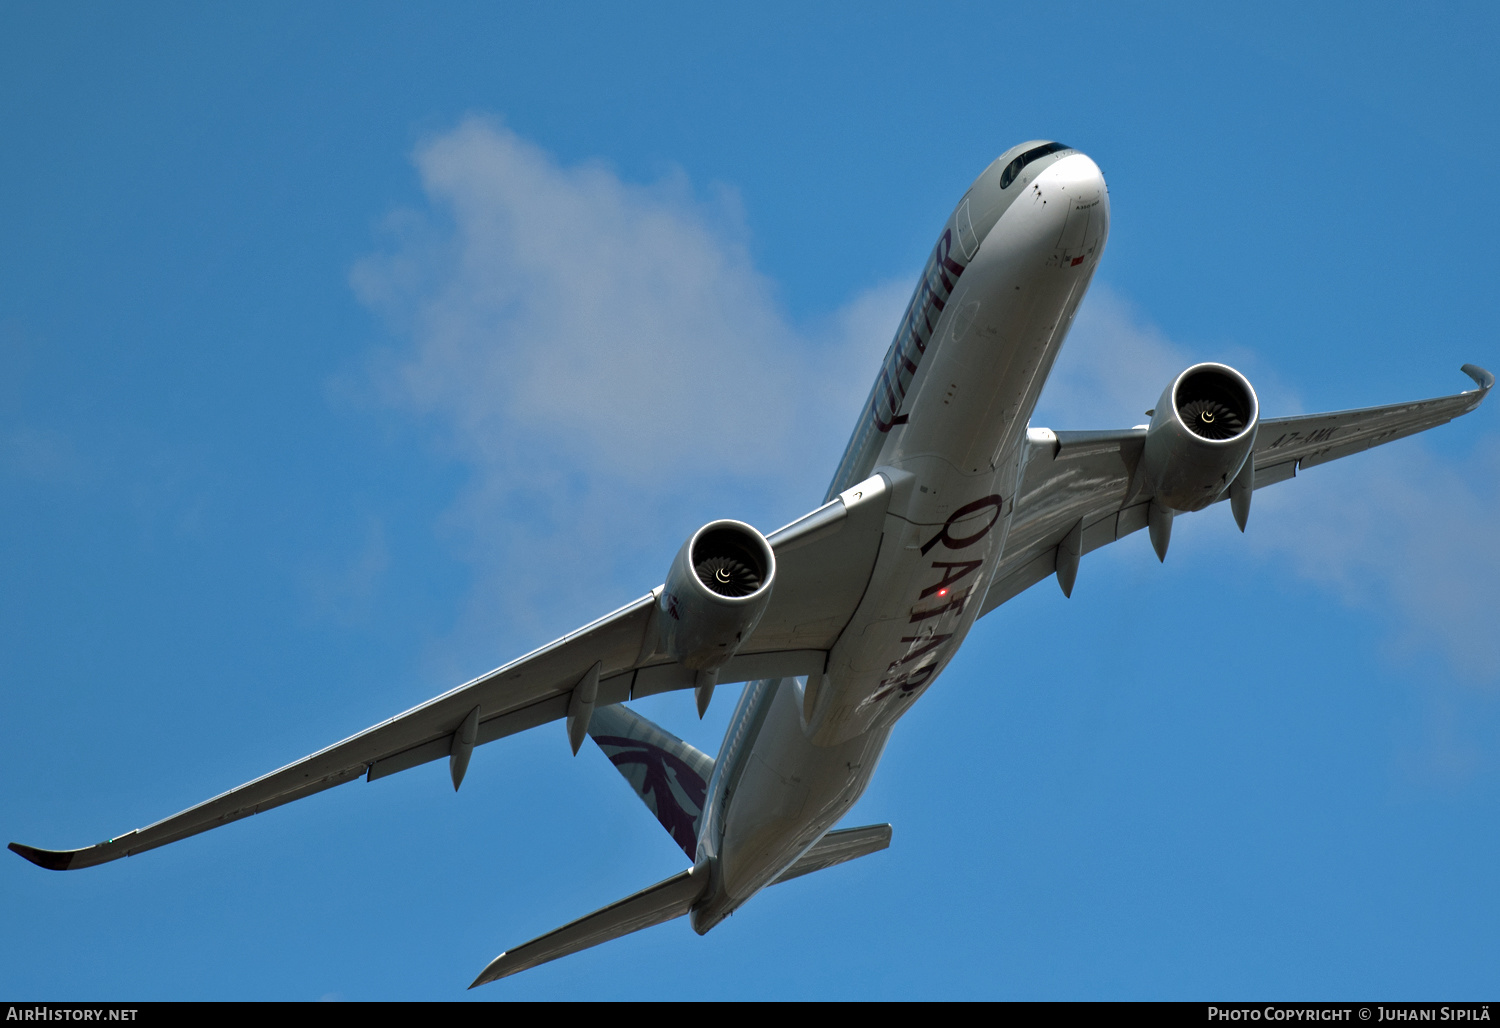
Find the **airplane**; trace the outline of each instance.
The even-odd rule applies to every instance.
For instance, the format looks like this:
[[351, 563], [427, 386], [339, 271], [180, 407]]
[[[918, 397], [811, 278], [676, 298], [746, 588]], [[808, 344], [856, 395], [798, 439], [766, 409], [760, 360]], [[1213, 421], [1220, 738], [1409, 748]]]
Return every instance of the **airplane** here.
[[[1243, 533], [1255, 490], [1292, 479], [1307, 469], [1450, 421], [1477, 408], [1495, 383], [1488, 370], [1464, 364], [1476, 388], [1444, 397], [1340, 412], [1263, 419], [1249, 379], [1222, 362], [1194, 363], [1166, 383], [1145, 425], [1102, 431], [1060, 431], [1030, 426], [1031, 415], [1103, 254], [1110, 227], [1110, 200], [1102, 172], [1087, 155], [1058, 141], [1033, 140], [1007, 150], [976, 178], [943, 224], [821, 506], [768, 535], [732, 518], [709, 522], [682, 543], [661, 584], [635, 601], [520, 658], [342, 741], [154, 824], [79, 850], [47, 850], [12, 842], [8, 848], [45, 869], [74, 870], [137, 854], [359, 778], [372, 781], [446, 757], [454, 790], [463, 783], [475, 746], [559, 720], [575, 756], [588, 736], [618, 769], [690, 862], [680, 873], [495, 957], [470, 988], [684, 915], [704, 935], [764, 888], [887, 848], [892, 826], [834, 827], [864, 793], [895, 724], [936, 681], [980, 617], [1049, 577], [1070, 597], [1084, 555], [1143, 529], [1164, 562], [1175, 517], [1224, 502]], [[707, 755], [631, 710], [629, 700], [691, 689], [701, 718], [719, 686], [745, 683], [716, 758]]]

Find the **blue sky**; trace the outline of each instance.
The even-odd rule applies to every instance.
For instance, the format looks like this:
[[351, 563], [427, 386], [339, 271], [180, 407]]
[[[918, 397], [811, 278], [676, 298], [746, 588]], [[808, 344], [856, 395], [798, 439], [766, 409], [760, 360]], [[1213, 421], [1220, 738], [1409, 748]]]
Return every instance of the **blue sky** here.
[[[155, 820], [380, 720], [646, 592], [693, 527], [729, 515], [771, 529], [816, 505], [931, 239], [974, 175], [1013, 142], [1050, 136], [1088, 151], [1111, 183], [1110, 249], [1034, 423], [1070, 429], [1132, 425], [1186, 362], [1225, 359], [1249, 373], [1268, 416], [1457, 392], [1465, 360], [1500, 370], [1495, 331], [1496, 14], [1489, 6], [1015, 8], [786, 5], [718, 15], [696, 6], [260, 5], [250, 8], [9, 3], [0, 9], [0, 822], [7, 840], [75, 847]], [[133, 859], [66, 875], [0, 860], [0, 993], [37, 998], [1487, 998], [1500, 968], [1500, 649], [1500, 428], [1493, 402], [1469, 418], [1260, 493], [1244, 538], [1223, 509], [1179, 521], [1165, 566], [1140, 534], [1085, 560], [1071, 601], [1046, 582], [985, 618], [949, 670], [901, 725], [852, 823], [893, 822], [890, 851], [770, 890], [704, 939], [677, 922], [464, 995], [462, 989], [495, 953], [679, 870], [682, 857], [592, 747], [571, 758], [560, 725], [480, 749], [456, 797], [440, 764], [340, 789]], [[646, 714], [714, 753], [731, 704], [722, 699], [701, 724], [681, 695], [642, 704]]]

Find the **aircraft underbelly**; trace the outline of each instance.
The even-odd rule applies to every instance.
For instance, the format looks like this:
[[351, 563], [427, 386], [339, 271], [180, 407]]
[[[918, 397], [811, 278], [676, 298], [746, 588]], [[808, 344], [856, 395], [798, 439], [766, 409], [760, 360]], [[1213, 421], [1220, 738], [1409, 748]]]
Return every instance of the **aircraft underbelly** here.
[[[1036, 203], [1017, 202], [993, 229], [961, 280], [909, 395], [909, 422], [891, 432], [879, 462], [896, 481], [876, 569], [861, 605], [834, 648], [806, 729], [814, 741], [829, 746], [896, 721], [939, 674], [972, 626], [991, 573], [1002, 555], [1021, 467], [1026, 424], [1097, 263], [1108, 218], [1097, 213], [1100, 192], [1084, 182], [1065, 192], [1043, 176], [1036, 182]], [[1065, 254], [1083, 247], [1090, 257], [1076, 264]]]
[[736, 785], [721, 848], [720, 869], [725, 903], [736, 907], [769, 883], [821, 838], [861, 796], [884, 748], [886, 732], [870, 732], [833, 747], [815, 745], [802, 730], [801, 689], [795, 679], [783, 679], [770, 703], [766, 721]]
[[830, 653], [826, 675], [812, 679], [804, 690], [793, 679], [780, 682], [753, 742], [745, 751], [737, 784], [723, 811], [718, 886], [694, 914], [694, 924], [703, 932], [767, 884], [833, 826], [862, 794], [896, 719], [933, 683], [971, 628], [1004, 545], [1023, 458], [1026, 423], [1096, 265], [1107, 234], [1108, 208], [1096, 167], [1086, 159], [1061, 161], [1039, 177], [990, 230], [947, 303], [901, 405], [905, 419], [894, 419], [876, 465], [891, 481], [892, 495], [875, 570], [858, 609]]

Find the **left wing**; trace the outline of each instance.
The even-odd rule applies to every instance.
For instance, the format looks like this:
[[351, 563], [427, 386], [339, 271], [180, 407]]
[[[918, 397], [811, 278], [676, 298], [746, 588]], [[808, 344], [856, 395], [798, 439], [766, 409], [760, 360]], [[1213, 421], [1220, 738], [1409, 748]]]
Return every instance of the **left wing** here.
[[[154, 824], [82, 849], [53, 851], [12, 842], [8, 848], [42, 867], [60, 871], [92, 866], [161, 846], [362, 777], [370, 781], [446, 756], [457, 789], [474, 747], [548, 722], [582, 715], [584, 729], [593, 708], [696, 685], [696, 673], [656, 651], [659, 589], [535, 651], [329, 747]], [[752, 636], [716, 677], [722, 683], [822, 673], [828, 651], [855, 611], [873, 571], [890, 494], [889, 483], [878, 474], [767, 537], [776, 555], [778, 570], [769, 606]]]
[[[1058, 570], [1060, 550], [1066, 562], [1146, 527], [1150, 495], [1130, 495], [1132, 480], [1144, 446], [1145, 428], [1106, 432], [1057, 432], [1034, 428], [1027, 434], [1030, 454], [1015, 501], [1015, 510], [1004, 556], [985, 597], [981, 616]], [[1492, 373], [1468, 363], [1462, 369], [1479, 388], [1440, 398], [1339, 412], [1261, 420], [1252, 457], [1255, 489], [1292, 479], [1299, 471], [1440, 425], [1476, 409], [1496, 382]]]

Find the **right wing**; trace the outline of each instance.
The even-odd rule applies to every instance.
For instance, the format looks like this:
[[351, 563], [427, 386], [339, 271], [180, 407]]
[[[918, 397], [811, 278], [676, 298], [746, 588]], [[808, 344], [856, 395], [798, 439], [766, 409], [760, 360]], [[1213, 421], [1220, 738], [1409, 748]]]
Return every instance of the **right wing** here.
[[[1056, 572], [1060, 547], [1080, 556], [1146, 527], [1150, 495], [1129, 492], [1143, 448], [1145, 428], [1100, 432], [1056, 432], [1036, 428], [1027, 433], [1030, 453], [1018, 495], [1005, 553], [984, 600], [980, 616]], [[1478, 407], [1494, 384], [1494, 375], [1468, 363], [1462, 369], [1479, 388], [1440, 398], [1339, 412], [1261, 420], [1252, 457], [1256, 490], [1294, 477], [1298, 471], [1441, 425]]]
[[[656, 652], [659, 589], [529, 654], [327, 748], [149, 826], [81, 849], [53, 851], [12, 842], [9, 848], [41, 867], [58, 870], [87, 867], [149, 850], [361, 777], [372, 780], [462, 751], [465, 765], [471, 748], [567, 716], [575, 688], [598, 667], [595, 707], [695, 686], [695, 673]], [[822, 673], [830, 648], [855, 611], [873, 571], [889, 497], [889, 483], [878, 474], [767, 537], [777, 557], [777, 574], [769, 607], [746, 646], [719, 672], [722, 683]]]

